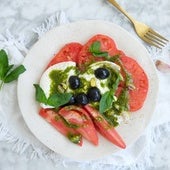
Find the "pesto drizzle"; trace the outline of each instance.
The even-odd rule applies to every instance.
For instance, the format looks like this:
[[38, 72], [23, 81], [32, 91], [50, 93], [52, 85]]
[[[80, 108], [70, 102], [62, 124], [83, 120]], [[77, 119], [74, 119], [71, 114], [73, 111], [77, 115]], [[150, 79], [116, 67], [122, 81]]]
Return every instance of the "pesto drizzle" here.
[[62, 86], [66, 85], [67, 85], [67, 83], [68, 74], [70, 70], [74, 69], [76, 68], [72, 66], [70, 67], [69, 67], [63, 71], [64, 70], [53, 70], [49, 73], [50, 81], [51, 79], [50, 90], [50, 95], [60, 92], [65, 92], [67, 88], [67, 86], [66, 87], [66, 88]]
[[[109, 69], [111, 73], [111, 77], [113, 77], [108, 80], [108, 86], [111, 90], [113, 93], [114, 96], [120, 82], [121, 81], [125, 82], [124, 83], [123, 89], [121, 91], [117, 99], [118, 100], [113, 100], [112, 105], [112, 106], [107, 109], [104, 113], [101, 113], [109, 123], [110, 125], [115, 126], [119, 125], [117, 116], [121, 115], [124, 112], [129, 112], [129, 103], [128, 105], [129, 97], [129, 90], [131, 90], [135, 89], [135, 87], [133, 83], [132, 75], [125, 69], [119, 57], [120, 57], [119, 54], [111, 57], [109, 54], [104, 56], [106, 60], [108, 60], [118, 64], [121, 68], [123, 72], [125, 75], [125, 79], [123, 80], [120, 74], [121, 73], [114, 72]], [[99, 42], [94, 42], [91, 46], [89, 51], [91, 52], [94, 57], [104, 57], [101, 55], [94, 55], [94, 52], [96, 52], [92, 49], [96, 49], [96, 46], [99, 50], [100, 45], [96, 43], [98, 43]], [[99, 105], [95, 103], [95, 104], [92, 105], [99, 110]], [[113, 96], [109, 96], [107, 97], [111, 97]], [[104, 93], [103, 97], [105, 95]]]

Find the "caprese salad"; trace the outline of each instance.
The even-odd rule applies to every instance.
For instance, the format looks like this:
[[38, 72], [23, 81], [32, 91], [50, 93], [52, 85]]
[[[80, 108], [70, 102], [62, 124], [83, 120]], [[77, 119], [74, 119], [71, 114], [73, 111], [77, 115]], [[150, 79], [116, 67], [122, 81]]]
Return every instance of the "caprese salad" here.
[[36, 99], [40, 104], [41, 108], [40, 109], [39, 114], [60, 132], [68, 138], [72, 142], [81, 146], [83, 142], [83, 137], [95, 145], [98, 145], [98, 132], [115, 145], [121, 148], [125, 148], [126, 144], [114, 128], [130, 116], [130, 112], [137, 111], [143, 106], [148, 90], [148, 79], [144, 71], [138, 63], [132, 58], [125, 55], [122, 51], [117, 49], [115, 43], [109, 36], [98, 34], [89, 39], [85, 45], [81, 45], [80, 43], [72, 42], [64, 46], [52, 59], [48, 64], [41, 77], [39, 84], [35, 84]]

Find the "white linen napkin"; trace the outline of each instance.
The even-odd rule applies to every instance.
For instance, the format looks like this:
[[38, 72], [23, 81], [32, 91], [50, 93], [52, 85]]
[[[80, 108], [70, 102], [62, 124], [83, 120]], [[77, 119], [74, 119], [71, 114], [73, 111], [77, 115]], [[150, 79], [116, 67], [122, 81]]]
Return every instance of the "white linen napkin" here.
[[[23, 153], [30, 159], [37, 158], [41, 157], [53, 161], [56, 165], [61, 164], [66, 165], [75, 164], [87, 170], [89, 166], [93, 166], [94, 169], [126, 169], [128, 165], [131, 165], [131, 169], [135, 169], [137, 166], [144, 170], [146, 165], [151, 164], [152, 166], [152, 161], [149, 156], [150, 154], [150, 147], [154, 145], [157, 141], [161, 135], [166, 135], [170, 130], [169, 110], [170, 100], [170, 90], [168, 90], [168, 86], [170, 83], [170, 78], [169, 73], [165, 74], [158, 72], [160, 83], [160, 88], [158, 100], [155, 113], [154, 114], [151, 122], [141, 137], [131, 146], [127, 149], [99, 160], [86, 162], [77, 162], [67, 159], [56, 153], [50, 150], [35, 138], [29, 130], [26, 125], [22, 117], [22, 115], [19, 109], [17, 98], [17, 82], [15, 82], [5, 85], [0, 92], [0, 141], [5, 141], [13, 144], [13, 150], [21, 154]], [[2, 48], [6, 50], [10, 57], [10, 62], [16, 64], [20, 64], [23, 60], [29, 49], [26, 49], [27, 43], [23, 37], [18, 37], [11, 35], [8, 30], [5, 35], [0, 35], [0, 49]], [[66, 17], [64, 12], [58, 12], [51, 16], [44, 21], [41, 26], [33, 30], [40, 38], [45, 33], [56, 26], [69, 22], [68, 18]], [[147, 47], [153, 59], [157, 59], [159, 55], [159, 59], [165, 58], [169, 61], [170, 47], [169, 44], [166, 48], [161, 51], [155, 50], [156, 49]], [[35, 39], [35, 34], [31, 39]], [[166, 91], [163, 89], [167, 89]]]

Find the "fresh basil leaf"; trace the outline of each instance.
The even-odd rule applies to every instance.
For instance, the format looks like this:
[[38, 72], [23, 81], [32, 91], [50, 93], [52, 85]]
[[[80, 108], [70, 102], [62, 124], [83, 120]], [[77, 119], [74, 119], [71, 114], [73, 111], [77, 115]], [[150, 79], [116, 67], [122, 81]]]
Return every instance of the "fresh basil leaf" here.
[[100, 48], [101, 48], [101, 43], [98, 41], [94, 41], [96, 42], [92, 43], [89, 49], [89, 53], [90, 52], [96, 57], [107, 57], [108, 56], [108, 52], [102, 52]]
[[15, 66], [13, 65], [9, 65], [7, 69], [7, 73], [8, 72]]
[[39, 103], [44, 103], [46, 105], [52, 106], [56, 108], [57, 108], [69, 102], [71, 97], [72, 97], [72, 94], [70, 93], [56, 93], [49, 96], [49, 98], [47, 98], [43, 90], [38, 84], [34, 84], [34, 86], [36, 90], [36, 101], [41, 102]]
[[69, 102], [69, 101], [72, 96], [72, 94], [70, 93], [56, 93], [52, 95], [48, 98], [47, 103], [49, 104], [47, 105], [54, 106], [56, 108], [57, 108]]
[[103, 113], [112, 107], [112, 104], [114, 100], [114, 94], [112, 90], [107, 92], [106, 92], [102, 95], [99, 105], [99, 112], [102, 113]]
[[4, 50], [0, 50], [0, 80], [3, 80], [5, 76], [8, 71], [8, 66], [9, 68], [8, 64], [9, 66], [8, 61], [8, 57], [5, 51]]
[[94, 53], [95, 52], [91, 53], [96, 57], [107, 57], [108, 56], [108, 52], [104, 52]]
[[99, 41], [94, 41], [96, 42], [92, 43], [89, 49], [89, 51], [93, 53], [97, 53], [100, 52], [100, 47], [101, 45]]
[[0, 81], [1, 79], [0, 84], [0, 89], [1, 89], [4, 83], [8, 83], [12, 81], [17, 79], [19, 75], [23, 73], [26, 70], [24, 66], [22, 65], [18, 66], [18, 67], [11, 71], [11, 69], [12, 69], [14, 65], [9, 65], [8, 57], [6, 52], [4, 50], [0, 50]]
[[38, 84], [34, 84], [34, 86], [36, 90], [36, 96], [35, 94], [36, 98], [36, 102], [37, 101], [41, 103], [47, 104], [47, 99], [45, 94], [43, 90]]
[[[8, 83], [14, 81], [12, 80], [16, 80], [19, 76], [21, 74], [26, 71], [25, 67], [22, 65], [19, 66], [12, 71], [5, 77], [4, 82], [4, 83]], [[7, 67], [11, 69], [11, 65], [10, 67]]]

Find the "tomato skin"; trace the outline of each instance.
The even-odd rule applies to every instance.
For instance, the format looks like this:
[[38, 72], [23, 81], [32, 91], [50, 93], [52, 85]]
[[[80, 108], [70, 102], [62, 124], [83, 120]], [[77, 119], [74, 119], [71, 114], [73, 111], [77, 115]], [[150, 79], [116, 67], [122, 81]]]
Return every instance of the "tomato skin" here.
[[73, 106], [66, 106], [60, 109], [59, 113], [64, 119], [70, 123], [79, 126], [76, 129], [77, 132], [79, 133], [89, 141], [93, 143], [94, 145], [98, 145], [98, 138], [96, 130], [92, 121], [86, 110], [83, 109], [79, 107], [75, 106], [71, 105]]
[[97, 129], [101, 134], [102, 135], [115, 145], [121, 148], [125, 149], [126, 147], [126, 145], [123, 140], [117, 132], [114, 127], [110, 126], [108, 123], [98, 111], [89, 105], [85, 105], [84, 108], [86, 109], [93, 119]]
[[79, 43], [74, 42], [67, 44], [56, 54], [54, 56], [47, 66], [47, 68], [48, 68], [53, 65], [61, 62], [68, 61], [72, 61], [77, 62], [77, 58], [79, 53], [83, 46]]
[[101, 51], [106, 51], [111, 56], [115, 56], [113, 55], [119, 54], [119, 51], [118, 51], [115, 43], [109, 36], [105, 35], [98, 34], [89, 39], [87, 43], [84, 45], [79, 54], [77, 62], [78, 62], [78, 65], [80, 69], [82, 68], [84, 64], [89, 62], [91, 61], [95, 61], [104, 60], [104, 58], [102, 57], [94, 57], [89, 50], [90, 46], [96, 41], [99, 41], [101, 45]]
[[129, 91], [129, 101], [130, 111], [136, 111], [140, 109], [143, 105], [146, 98], [149, 86], [149, 84], [147, 76], [142, 68], [137, 62], [137, 61], [132, 58], [124, 55], [120, 57], [120, 58], [123, 64], [125, 69], [131, 74], [135, 88], [135, 89]]
[[[78, 132], [71, 128], [70, 128], [67, 126], [65, 124], [58, 114], [58, 113], [51, 109], [45, 109], [41, 108], [39, 112], [40, 117], [41, 116], [55, 128], [62, 134], [67, 137], [68, 137], [68, 135], [72, 134], [72, 135], [76, 134], [80, 134]], [[81, 138], [78, 144], [78, 145], [82, 146], [83, 142], [82, 138]]]

